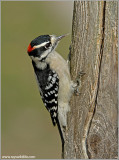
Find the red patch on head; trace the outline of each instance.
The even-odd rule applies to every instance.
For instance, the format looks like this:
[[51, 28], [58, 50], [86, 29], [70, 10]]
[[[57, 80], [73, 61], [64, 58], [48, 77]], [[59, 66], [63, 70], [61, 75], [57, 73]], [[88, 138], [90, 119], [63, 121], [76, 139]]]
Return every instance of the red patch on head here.
[[33, 46], [32, 48], [30, 43], [27, 49], [27, 52], [31, 52], [34, 48]]

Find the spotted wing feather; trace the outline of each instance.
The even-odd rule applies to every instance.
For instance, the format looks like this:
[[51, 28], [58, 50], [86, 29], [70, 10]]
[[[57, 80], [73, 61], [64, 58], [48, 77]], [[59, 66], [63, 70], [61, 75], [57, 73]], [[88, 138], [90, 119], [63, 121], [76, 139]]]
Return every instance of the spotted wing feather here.
[[58, 94], [59, 84], [59, 80], [58, 76], [56, 72], [51, 70], [48, 65], [46, 68], [47, 69], [41, 70], [40, 71], [37, 67], [36, 69], [33, 63], [33, 65], [35, 73], [39, 88], [40, 92], [40, 94], [44, 103], [44, 104], [49, 112], [50, 112], [51, 118], [54, 126], [55, 124], [56, 126], [57, 121], [58, 111]]

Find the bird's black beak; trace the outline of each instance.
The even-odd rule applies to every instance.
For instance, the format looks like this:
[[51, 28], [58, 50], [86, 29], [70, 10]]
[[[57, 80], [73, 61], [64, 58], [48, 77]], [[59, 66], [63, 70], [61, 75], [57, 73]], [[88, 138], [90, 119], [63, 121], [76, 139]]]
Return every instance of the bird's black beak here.
[[66, 35], [62, 35], [56, 38], [58, 39], [55, 40], [59, 41], [63, 38], [69, 35], [70, 34], [64, 34]]

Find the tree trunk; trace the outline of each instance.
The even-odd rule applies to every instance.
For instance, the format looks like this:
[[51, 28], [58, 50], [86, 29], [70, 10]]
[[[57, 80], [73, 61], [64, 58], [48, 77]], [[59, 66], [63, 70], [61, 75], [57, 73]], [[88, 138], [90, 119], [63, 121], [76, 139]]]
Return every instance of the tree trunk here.
[[72, 80], [76, 81], [75, 80], [79, 72], [82, 71], [86, 73], [81, 79], [80, 96], [73, 95], [70, 102], [71, 110], [68, 115], [68, 126], [66, 130], [65, 136], [64, 157], [65, 158], [89, 159], [87, 158], [95, 159], [110, 159], [117, 158], [117, 140], [118, 101], [117, 97], [118, 89], [117, 91], [118, 69], [118, 6], [118, 2], [110, 2], [102, 1], [98, 2], [80, 1], [74, 1], [73, 22], [72, 34], [71, 55], [71, 74]]

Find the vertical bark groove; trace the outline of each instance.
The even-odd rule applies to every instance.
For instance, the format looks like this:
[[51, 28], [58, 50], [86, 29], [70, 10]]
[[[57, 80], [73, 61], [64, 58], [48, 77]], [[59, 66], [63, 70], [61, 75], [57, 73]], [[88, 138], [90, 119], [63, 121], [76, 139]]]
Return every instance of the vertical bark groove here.
[[106, 5], [106, 1], [102, 2], [103, 4], [103, 9], [102, 24], [102, 32], [101, 39], [102, 39], [100, 48], [99, 61], [99, 70], [98, 77], [97, 86], [96, 93], [94, 93], [95, 100], [95, 104], [93, 108], [91, 107], [90, 107], [86, 121], [86, 124], [84, 126], [84, 137], [83, 135], [84, 141], [82, 138], [82, 142], [84, 147], [83, 151], [84, 150], [85, 159], [90, 158], [90, 155], [88, 151], [87, 139], [89, 131], [90, 131], [91, 123], [94, 116], [97, 103], [98, 92], [99, 88], [100, 81], [101, 67], [102, 60], [103, 54], [104, 43], [105, 31], [105, 15]]

